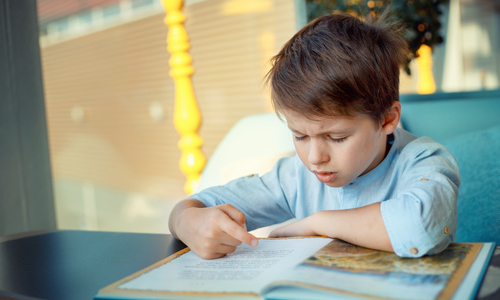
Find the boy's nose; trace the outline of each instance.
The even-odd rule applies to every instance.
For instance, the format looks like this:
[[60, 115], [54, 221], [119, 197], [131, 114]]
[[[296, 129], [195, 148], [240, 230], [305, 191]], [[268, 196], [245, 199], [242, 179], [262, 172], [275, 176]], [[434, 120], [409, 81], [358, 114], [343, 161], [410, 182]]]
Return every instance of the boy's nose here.
[[310, 146], [308, 158], [310, 163], [314, 165], [320, 165], [329, 161], [330, 157], [328, 152], [326, 148], [321, 141], [311, 141]]

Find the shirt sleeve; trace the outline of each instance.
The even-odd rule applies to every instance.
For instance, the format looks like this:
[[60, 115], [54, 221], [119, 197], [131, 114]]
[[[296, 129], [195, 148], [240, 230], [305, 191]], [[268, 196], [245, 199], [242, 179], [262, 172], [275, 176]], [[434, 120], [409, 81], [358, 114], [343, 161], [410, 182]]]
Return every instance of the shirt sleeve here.
[[407, 145], [401, 154], [398, 163], [404, 166], [400, 170], [398, 187], [394, 198], [381, 202], [381, 214], [394, 250], [397, 255], [403, 257], [420, 257], [427, 254], [436, 254], [444, 250], [455, 238], [457, 218], [457, 211], [456, 204], [460, 182], [460, 178], [458, 166], [452, 155], [442, 146], [427, 138], [421, 138]]
[[224, 185], [208, 188], [189, 197], [199, 200], [207, 206], [214, 206], [222, 204], [230, 204], [245, 214], [246, 219], [246, 223], [248, 230], [253, 230], [258, 228], [283, 222], [288, 220], [294, 217], [288, 202], [289, 198], [294, 196], [296, 187], [292, 183], [295, 179], [295, 158], [291, 157], [280, 159], [272, 170], [261, 177], [256, 174], [252, 174], [247, 176], [236, 179]]

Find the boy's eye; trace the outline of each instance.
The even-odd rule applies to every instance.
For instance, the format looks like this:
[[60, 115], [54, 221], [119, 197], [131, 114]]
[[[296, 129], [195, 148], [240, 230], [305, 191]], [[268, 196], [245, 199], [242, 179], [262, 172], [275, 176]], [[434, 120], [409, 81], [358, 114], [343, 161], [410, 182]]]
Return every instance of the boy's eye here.
[[348, 137], [337, 138], [329, 137], [333, 142], [340, 143], [346, 140], [347, 138]]
[[303, 135], [305, 136], [298, 136], [294, 135], [294, 139], [297, 141], [301, 141], [305, 139], [307, 136]]

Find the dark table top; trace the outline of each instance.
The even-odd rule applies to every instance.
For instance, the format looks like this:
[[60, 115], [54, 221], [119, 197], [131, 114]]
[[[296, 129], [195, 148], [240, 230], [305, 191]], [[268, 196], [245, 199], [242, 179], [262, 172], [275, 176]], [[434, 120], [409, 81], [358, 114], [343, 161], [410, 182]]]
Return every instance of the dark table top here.
[[150, 265], [185, 247], [181, 242], [166, 234], [151, 234], [85, 231], [57, 231], [27, 236], [14, 236], [0, 239], [0, 299], [88, 300], [92, 299], [99, 289], [121, 279]]
[[[98, 290], [146, 267], [180, 250], [185, 247], [181, 242], [166, 234], [151, 234], [89, 231], [56, 231], [12, 236], [0, 238], [0, 299], [13, 300], [91, 300]], [[500, 299], [500, 247], [497, 247], [482, 284], [477, 299], [485, 300]]]

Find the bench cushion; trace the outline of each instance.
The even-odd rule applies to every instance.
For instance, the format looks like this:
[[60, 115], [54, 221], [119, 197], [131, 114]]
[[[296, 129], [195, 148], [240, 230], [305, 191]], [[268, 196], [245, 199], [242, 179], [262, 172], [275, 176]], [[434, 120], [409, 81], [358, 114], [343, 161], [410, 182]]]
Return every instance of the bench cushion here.
[[467, 133], [448, 140], [443, 143], [455, 157], [459, 165], [461, 176], [461, 184], [459, 190], [459, 196], [457, 204], [458, 212], [458, 220], [456, 242], [495, 242], [500, 245], [500, 126], [495, 126], [488, 129]]

